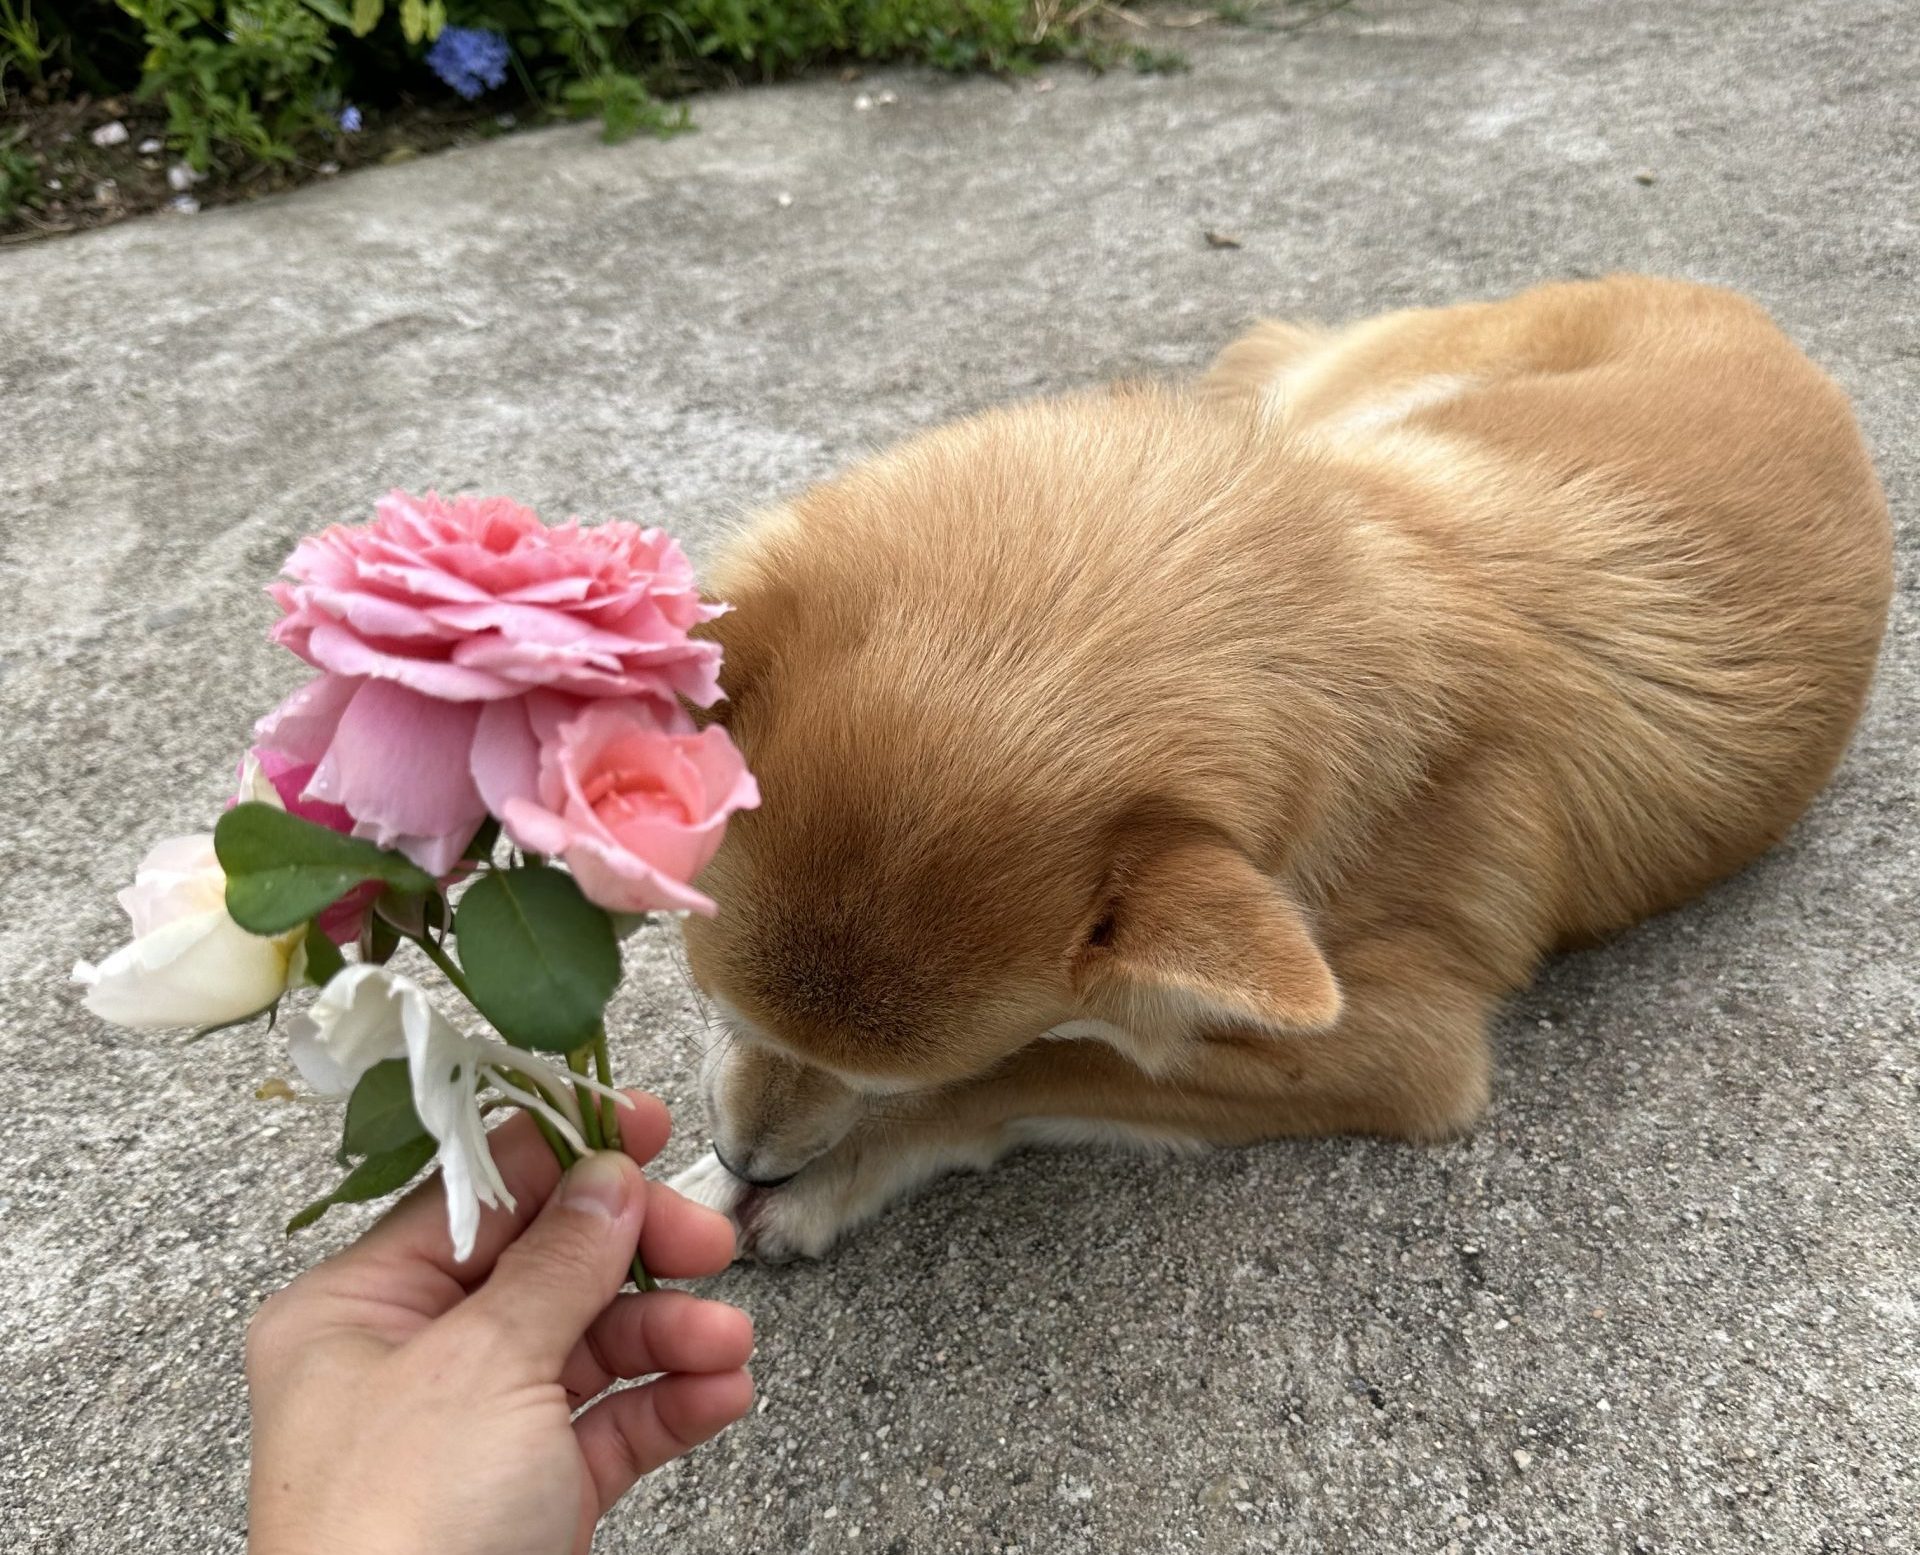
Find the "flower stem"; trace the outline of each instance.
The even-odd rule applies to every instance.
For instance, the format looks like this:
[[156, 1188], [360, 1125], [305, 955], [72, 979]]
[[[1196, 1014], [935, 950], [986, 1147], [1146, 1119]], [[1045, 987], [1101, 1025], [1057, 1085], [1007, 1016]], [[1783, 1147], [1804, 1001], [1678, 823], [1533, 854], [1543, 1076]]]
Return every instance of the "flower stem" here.
[[[622, 1148], [618, 1122], [611, 1099], [597, 1096], [584, 1087], [575, 1086], [583, 1137], [596, 1149], [618, 1150]], [[610, 1068], [607, 1056], [604, 1025], [597, 1026], [594, 1041], [568, 1054], [567, 1061], [571, 1071], [585, 1077], [591, 1062], [601, 1083], [610, 1084]], [[648, 1292], [658, 1288], [636, 1249], [631, 1265], [632, 1280], [639, 1291]]]
[[444, 949], [433, 941], [430, 935], [406, 936], [414, 941], [470, 1004], [475, 1002], [464, 975]]
[[[605, 1028], [603, 1023], [596, 1028], [593, 1050], [596, 1077], [603, 1086], [612, 1086], [610, 1062]], [[610, 1144], [620, 1141], [617, 1105], [613, 1098], [602, 1096], [600, 1100], [602, 1132]]]
[[[582, 1136], [592, 1149], [606, 1148], [608, 1143], [602, 1132], [602, 1116], [596, 1096], [584, 1087], [576, 1085], [574, 1089], [579, 1111]], [[567, 1065], [572, 1072], [583, 1077], [587, 1074], [590, 1062], [588, 1047], [584, 1046], [567, 1054]]]

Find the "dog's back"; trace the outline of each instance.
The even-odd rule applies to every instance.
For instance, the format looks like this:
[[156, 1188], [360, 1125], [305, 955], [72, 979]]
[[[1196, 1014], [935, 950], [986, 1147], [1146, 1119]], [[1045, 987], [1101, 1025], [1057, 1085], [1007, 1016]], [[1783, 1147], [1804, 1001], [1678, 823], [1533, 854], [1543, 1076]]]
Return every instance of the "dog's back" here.
[[1503, 672], [1544, 692], [1529, 709], [1491, 704], [1525, 723], [1567, 853], [1565, 938], [1587, 938], [1684, 899], [1779, 839], [1831, 773], [1859, 712], [1883, 629], [1891, 583], [1891, 540], [1885, 505], [1844, 396], [1747, 300], [1716, 289], [1637, 277], [1544, 287], [1505, 302], [1390, 315], [1328, 337], [1267, 326], [1224, 352], [1209, 385], [1218, 396], [1253, 395], [1286, 433], [1326, 440], [1366, 466], [1412, 476], [1427, 498], [1400, 509], [1405, 532], [1425, 545], [1429, 565], [1456, 578], [1461, 609], [1486, 610], [1485, 638], [1517, 655]]

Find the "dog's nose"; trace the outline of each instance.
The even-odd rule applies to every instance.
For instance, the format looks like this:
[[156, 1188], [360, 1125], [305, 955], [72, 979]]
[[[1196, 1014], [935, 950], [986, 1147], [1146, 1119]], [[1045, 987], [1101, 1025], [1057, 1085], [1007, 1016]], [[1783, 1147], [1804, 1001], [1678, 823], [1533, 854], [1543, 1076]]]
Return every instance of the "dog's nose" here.
[[790, 1181], [798, 1175], [797, 1171], [774, 1177], [757, 1177], [751, 1174], [753, 1156], [750, 1152], [741, 1165], [737, 1165], [724, 1154], [716, 1141], [713, 1146], [715, 1157], [726, 1170], [737, 1179], [748, 1186], [764, 1189], [776, 1188]]

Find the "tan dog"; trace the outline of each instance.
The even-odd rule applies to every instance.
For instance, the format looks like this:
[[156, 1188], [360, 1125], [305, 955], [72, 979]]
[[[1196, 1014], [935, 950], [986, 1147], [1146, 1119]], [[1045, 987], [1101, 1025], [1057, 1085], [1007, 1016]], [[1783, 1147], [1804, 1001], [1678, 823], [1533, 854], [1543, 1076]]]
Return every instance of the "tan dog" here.
[[690, 964], [717, 1011], [706, 1085], [717, 1152], [681, 1176], [680, 1188], [734, 1213], [761, 1258], [813, 1254], [918, 1181], [1035, 1140], [1121, 1140], [1183, 1147], [1342, 1131], [1436, 1140], [1470, 1126], [1488, 1099], [1490, 1014], [1554, 948], [1593, 941], [1689, 898], [1779, 840], [1833, 771], [1868, 686], [1892, 588], [1888, 514], [1844, 397], [1749, 301], [1694, 285], [1625, 277], [1542, 288], [1504, 303], [1395, 314], [1337, 332], [1267, 323], [1228, 348], [1195, 393], [1134, 388], [996, 410], [925, 435], [772, 512], [718, 568], [730, 727], [762, 782], [765, 808], [739, 818], [703, 882], [722, 910], [687, 927]]

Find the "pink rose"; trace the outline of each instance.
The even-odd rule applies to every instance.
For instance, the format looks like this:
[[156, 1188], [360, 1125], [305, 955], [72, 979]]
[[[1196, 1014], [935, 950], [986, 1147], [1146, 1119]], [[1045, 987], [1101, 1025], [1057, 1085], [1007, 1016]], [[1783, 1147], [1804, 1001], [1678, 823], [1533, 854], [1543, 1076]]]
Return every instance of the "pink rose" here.
[[285, 614], [272, 635], [323, 673], [291, 696], [256, 730], [260, 744], [316, 769], [302, 797], [344, 807], [357, 834], [402, 851], [436, 876], [448, 872], [485, 816], [536, 792], [541, 739], [589, 698], [649, 699], [667, 716], [681, 697], [705, 707], [718, 699], [719, 646], [689, 638], [689, 629], [721, 613], [700, 600], [689, 563], [669, 535], [629, 524], [544, 526], [533, 512], [504, 499], [413, 497], [396, 492], [380, 502], [368, 526], [336, 526], [300, 542], [271, 593]]
[[343, 834], [351, 834], [354, 820], [343, 807], [303, 797], [315, 770], [313, 763], [298, 763], [273, 750], [254, 748], [241, 764], [240, 789], [228, 806], [250, 799], [266, 797], [254, 780], [255, 773], [270, 786], [282, 809], [299, 818]]
[[599, 703], [559, 726], [540, 751], [537, 803], [520, 797], [508, 802], [502, 817], [510, 838], [525, 850], [563, 857], [587, 898], [617, 913], [663, 908], [713, 912], [715, 904], [689, 885], [720, 845], [730, 813], [759, 805], [758, 788], [726, 731], [714, 725], [696, 734], [662, 728], [645, 705]]

